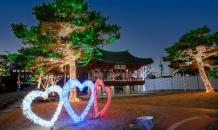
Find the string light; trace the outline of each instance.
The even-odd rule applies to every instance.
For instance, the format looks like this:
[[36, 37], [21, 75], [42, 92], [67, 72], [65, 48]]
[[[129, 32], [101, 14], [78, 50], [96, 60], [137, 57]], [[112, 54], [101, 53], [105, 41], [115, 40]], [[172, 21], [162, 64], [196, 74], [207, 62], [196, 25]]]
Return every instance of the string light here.
[[[218, 54], [218, 51], [215, 50], [217, 49], [213, 47], [209, 47], [204, 45], [200, 45], [195, 48], [195, 51], [194, 51], [191, 49], [186, 50], [182, 51], [178, 51], [182, 54], [186, 54], [185, 53], [189, 54], [189, 58], [194, 59], [192, 62], [197, 61], [198, 67], [200, 74], [201, 77], [203, 81], [206, 88], [206, 92], [214, 92], [214, 91], [210, 82], [209, 79], [208, 79], [204, 69], [204, 66], [208, 66], [211, 70], [212, 68], [209, 64], [205, 64], [204, 65], [203, 60], [211, 56], [216, 55]], [[185, 58], [178, 58], [174, 60], [183, 59], [187, 59]], [[205, 52], [210, 52], [208, 51], [212, 51], [212, 53], [207, 53]], [[187, 65], [180, 65], [183, 66], [189, 66]]]
[[[111, 91], [109, 87], [107, 85], [106, 88], [102, 80], [98, 79], [95, 83], [94, 92], [94, 104], [96, 116], [96, 118], [100, 116], [103, 116], [104, 112], [105, 113], [109, 106], [111, 101]], [[101, 86], [103, 88], [103, 92], [107, 92], [108, 94], [108, 99], [107, 103], [101, 111], [101, 112], [98, 111], [97, 98], [97, 90], [98, 86]]]
[[[153, 69], [151, 68], [151, 64], [147, 64], [149, 65], [142, 66], [138, 71], [139, 75], [139, 78], [141, 78], [145, 80], [146, 79], [148, 79], [148, 77], [151, 73]], [[132, 73], [132, 77], [137, 78], [137, 71], [135, 71]]]
[[[73, 49], [71, 44], [62, 44], [60, 39], [59, 41], [58, 39], [57, 43], [54, 43], [55, 48], [62, 48], [59, 50], [53, 50], [60, 53], [62, 53], [64, 58], [56, 58], [50, 57], [48, 58], [40, 57], [36, 60], [34, 61], [40, 61], [44, 62], [42, 63], [30, 68], [30, 69], [34, 69], [39, 67], [47, 65], [52, 66], [45, 72], [47, 72], [54, 68], [54, 67], [58, 67], [61, 68], [62, 73], [64, 71], [63, 69], [65, 65], [69, 65], [70, 71], [70, 79], [76, 79], [76, 61], [79, 57], [80, 59], [81, 51], [83, 49]], [[63, 38], [64, 37], [68, 37], [73, 31], [80, 29], [82, 31], [86, 30], [85, 29], [85, 27], [80, 27], [72, 28], [69, 23], [67, 26], [64, 24], [59, 23], [59, 24], [61, 28], [60, 30], [57, 30], [59, 34], [64, 34]], [[74, 87], [71, 91], [70, 89], [70, 94], [69, 101], [71, 102], [75, 102], [80, 100], [77, 98], [76, 97], [76, 90]], [[74, 53], [76, 50], [78, 53], [76, 56]]]
[[[197, 61], [200, 74], [202, 79], [204, 83], [206, 88], [206, 92], [214, 92], [214, 91], [211, 84], [208, 79], [204, 69], [204, 66], [208, 66], [208, 64], [204, 64], [202, 60], [203, 60], [203, 58], [210, 57], [209, 56], [208, 54], [207, 56], [203, 54], [206, 50], [206, 47], [204, 46], [198, 46], [197, 48], [196, 46], [196, 50], [199, 52], [195, 55], [195, 57]], [[202, 55], [203, 57], [202, 59]]]
[[43, 75], [41, 72], [39, 76], [32, 77], [32, 81], [38, 82], [38, 87], [36, 88], [40, 89], [40, 85], [41, 86], [45, 89], [49, 88], [49, 85], [56, 85], [56, 84], [59, 80], [63, 78], [64, 77], [62, 77], [59, 75], [55, 76], [54, 74], [50, 73], [48, 75], [42, 76]]
[[[61, 97], [62, 93], [62, 88], [60, 86], [54, 85], [50, 87], [44, 92], [38, 90], [30, 92], [24, 99], [22, 103], [22, 107], [23, 113], [24, 115], [35, 123], [45, 127], [52, 127], [58, 118], [58, 117], [61, 112], [62, 106], [63, 106], [62, 95]], [[31, 109], [31, 104], [33, 100], [37, 97], [40, 97], [47, 98], [48, 94], [52, 92], [56, 92], [58, 93], [60, 98], [60, 103], [59, 101], [58, 107], [54, 115], [50, 121], [45, 121], [47, 120], [42, 119], [33, 113]]]
[[9, 69], [5, 69], [6, 65], [5, 67], [5, 64], [1, 63], [0, 66], [0, 76], [9, 76], [10, 74], [10, 73]]
[[50, 72], [48, 75], [41, 77], [41, 82], [42, 80], [41, 85], [41, 87], [42, 85], [44, 89], [46, 89], [50, 86], [48, 85], [54, 85], [63, 77], [58, 76], [60, 75], [56, 76], [52, 74]]
[[[92, 81], [86, 81], [82, 84], [76, 79], [72, 79], [68, 80], [68, 81], [65, 85], [64, 84], [62, 97], [63, 99], [64, 105], [68, 113], [75, 122], [75, 123], [79, 123], [79, 122], [83, 121], [83, 120], [87, 114], [88, 112], [89, 111], [94, 99], [94, 85]], [[91, 92], [92, 93], [89, 101], [88, 104], [85, 109], [82, 113], [80, 117], [75, 113], [68, 100], [68, 94], [71, 88], [76, 87], [78, 87], [81, 92], [85, 86], [86, 87], [87, 85], [90, 88]]]
[[[137, 73], [139, 73], [139, 78], [140, 78], [144, 79], [142, 80], [149, 79], [149, 75], [150, 76], [153, 69], [151, 68], [151, 64], [147, 64], [149, 65], [143, 66], [141, 68], [137, 71], [139, 72], [135, 71], [134, 72], [132, 75], [132, 77], [137, 78]], [[143, 91], [145, 91], [145, 83], [143, 86]]]

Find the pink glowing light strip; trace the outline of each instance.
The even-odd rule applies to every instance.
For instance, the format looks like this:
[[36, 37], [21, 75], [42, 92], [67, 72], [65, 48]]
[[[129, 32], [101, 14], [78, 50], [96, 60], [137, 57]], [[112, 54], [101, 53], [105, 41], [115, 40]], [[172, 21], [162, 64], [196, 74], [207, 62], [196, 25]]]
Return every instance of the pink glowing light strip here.
[[[94, 93], [94, 105], [96, 116], [96, 117], [103, 116], [106, 111], [108, 108], [110, 104], [111, 100], [111, 91], [109, 87], [107, 85], [106, 88], [102, 80], [98, 79], [100, 80], [98, 80], [95, 82]], [[97, 96], [97, 90], [98, 86], [101, 86], [103, 88], [103, 92], [107, 92], [108, 94], [108, 99], [107, 103], [103, 109], [102, 108], [101, 112], [98, 111], [97, 98], [96, 94]]]

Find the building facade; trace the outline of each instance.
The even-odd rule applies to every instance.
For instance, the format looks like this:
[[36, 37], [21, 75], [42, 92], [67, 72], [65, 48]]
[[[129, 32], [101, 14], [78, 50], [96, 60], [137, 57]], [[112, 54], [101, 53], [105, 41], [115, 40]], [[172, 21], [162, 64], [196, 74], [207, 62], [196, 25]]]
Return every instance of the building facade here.
[[[153, 62], [152, 58], [139, 58], [130, 54], [128, 50], [126, 51], [110, 51], [104, 50], [97, 48], [95, 48], [93, 57], [89, 60], [87, 62], [79, 63], [77, 65], [79, 70], [80, 69], [87, 69], [88, 73], [88, 79], [93, 81], [94, 82], [99, 79], [103, 80], [105, 86], [109, 86], [111, 89], [112, 98], [113, 97], [119, 96], [117, 90], [116, 92], [117, 88], [122, 88], [122, 94], [127, 95], [127, 96], [132, 94], [132, 90], [134, 85], [138, 85], [137, 90], [138, 95], [140, 95], [140, 85], [144, 85], [145, 81], [144, 79], [140, 78], [139, 77], [139, 73], [138, 71], [142, 66], [147, 65], [153, 63]], [[98, 87], [98, 93], [97, 95], [100, 99], [103, 95], [101, 87]], [[132, 78], [131, 74], [132, 72], [133, 71], [137, 71], [137, 78]], [[88, 95], [90, 95], [90, 90], [88, 90]]]

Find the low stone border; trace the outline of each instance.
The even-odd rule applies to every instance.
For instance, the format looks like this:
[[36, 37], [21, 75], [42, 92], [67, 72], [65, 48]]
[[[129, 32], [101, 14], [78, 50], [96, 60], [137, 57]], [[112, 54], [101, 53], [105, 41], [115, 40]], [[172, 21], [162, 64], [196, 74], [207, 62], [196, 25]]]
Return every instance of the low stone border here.
[[211, 124], [205, 127], [203, 130], [217, 130], [218, 128], [218, 122]]

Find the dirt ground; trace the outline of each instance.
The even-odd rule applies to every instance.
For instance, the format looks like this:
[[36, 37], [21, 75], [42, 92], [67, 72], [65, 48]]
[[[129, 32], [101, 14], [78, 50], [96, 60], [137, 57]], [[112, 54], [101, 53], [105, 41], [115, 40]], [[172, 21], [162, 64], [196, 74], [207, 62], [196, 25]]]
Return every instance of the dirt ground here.
[[[173, 107], [196, 108], [203, 108], [208, 111], [218, 112], [213, 109], [218, 109], [218, 92], [210, 93], [203, 92], [197, 93], [193, 91], [187, 94], [176, 94], [170, 95], [160, 94], [156, 94], [145, 96], [138, 96], [126, 97], [112, 98], [111, 103], [107, 111], [103, 117], [96, 119], [95, 120], [94, 103], [88, 113], [83, 122], [76, 124], [74, 122], [68, 114], [63, 105], [61, 113], [53, 128], [55, 130], [66, 130], [71, 129], [84, 130], [88, 129], [93, 130], [119, 130], [123, 126], [127, 124], [132, 124], [136, 123], [136, 118], [143, 116], [153, 116], [155, 120], [155, 125], [162, 123], [167, 117], [167, 115], [156, 112], [142, 107], [143, 106], [162, 106]], [[27, 118], [23, 114], [21, 109], [15, 109], [8, 113], [2, 118], [0, 120], [0, 129], [3, 130], [46, 130], [50, 128], [41, 127], [41, 126], [32, 122]], [[48, 103], [37, 105], [32, 106], [32, 111], [37, 115], [43, 119], [50, 120], [55, 112], [57, 108], [58, 102], [54, 102], [52, 103]], [[89, 101], [82, 101], [75, 103], [70, 103], [76, 113], [79, 115], [82, 113], [88, 102]], [[107, 99], [98, 99], [98, 105], [100, 110], [103, 108], [107, 101]]]

